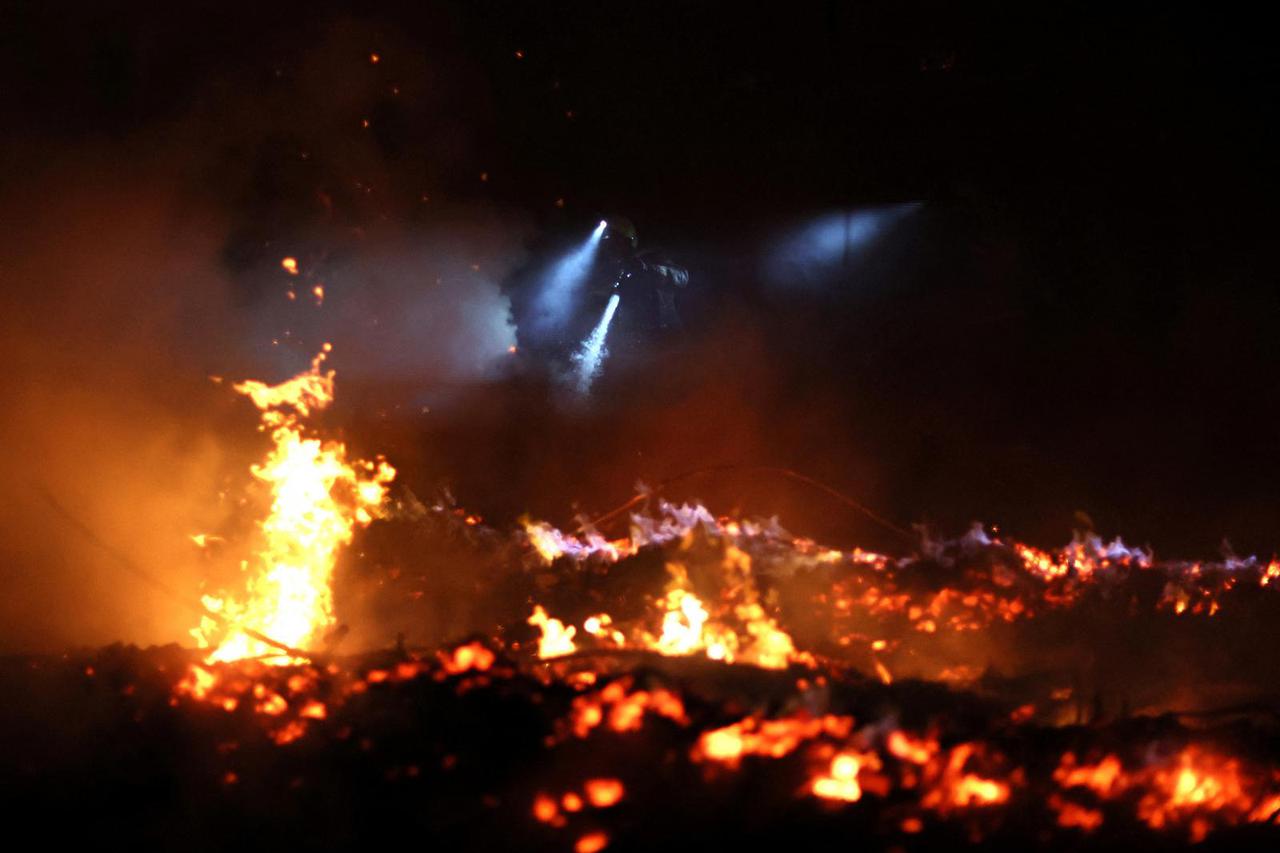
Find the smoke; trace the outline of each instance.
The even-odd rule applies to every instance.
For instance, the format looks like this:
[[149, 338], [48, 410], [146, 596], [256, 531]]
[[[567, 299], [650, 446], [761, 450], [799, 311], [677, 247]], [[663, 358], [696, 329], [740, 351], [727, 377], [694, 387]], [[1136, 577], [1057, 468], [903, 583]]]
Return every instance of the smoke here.
[[[266, 448], [253, 411], [227, 384], [248, 376], [275, 382], [301, 369], [325, 340], [333, 342], [339, 404], [362, 385], [397, 384], [407, 398], [428, 385], [482, 381], [501, 371], [515, 340], [508, 302], [498, 283], [522, 259], [526, 225], [492, 205], [423, 199], [433, 169], [478, 174], [466, 141], [467, 113], [479, 99], [453, 100], [475, 84], [460, 61], [449, 85], [422, 86], [432, 74], [423, 56], [364, 26], [340, 21], [308, 33], [306, 45], [287, 32], [261, 62], [283, 70], [261, 86], [261, 65], [219, 71], [189, 92], [190, 111], [147, 117], [122, 134], [56, 142], [39, 133], [6, 138], [0, 157], [12, 176], [0, 194], [0, 395], [0, 438], [8, 454], [0, 491], [6, 510], [0, 520], [0, 650], [36, 650], [112, 642], [186, 642], [203, 587], [236, 575], [238, 560], [252, 552], [253, 523], [262, 510], [247, 468]], [[369, 107], [390, 96], [386, 78], [348, 73], [351, 60], [362, 63], [375, 42], [398, 77], [399, 98], [418, 92], [422, 126], [405, 134], [430, 146], [430, 167], [359, 127], [361, 114], [394, 118]], [[111, 550], [178, 593], [171, 597], [136, 579]], [[50, 506], [50, 496], [102, 539], [92, 542]], [[226, 541], [201, 551], [189, 537], [215, 533]], [[285, 256], [298, 258], [297, 276], [280, 266]], [[432, 62], [449, 63], [453, 54], [441, 49]]]
[[217, 224], [178, 215], [172, 197], [151, 188], [176, 177], [163, 167], [132, 171], [119, 162], [71, 164], [60, 158], [2, 205], [8, 223], [0, 247], [5, 283], [0, 301], [3, 410], [0, 414], [0, 440], [8, 453], [0, 493], [7, 510], [0, 519], [1, 645], [33, 649], [123, 639], [177, 639], [193, 617], [182, 606], [129, 576], [102, 548], [86, 539], [48, 505], [48, 493], [123, 555], [171, 586], [195, 595], [201, 556], [187, 535], [222, 526], [235, 505], [219, 498], [244, 450], [224, 436], [252, 436], [206, 376], [219, 340], [236, 321], [227, 304], [227, 282], [216, 272]]
[[277, 364], [280, 371], [294, 370], [325, 341], [335, 345], [335, 363], [345, 379], [426, 386], [483, 380], [499, 373], [517, 340], [509, 302], [499, 284], [523, 258], [519, 222], [482, 209], [452, 211], [447, 222], [411, 228], [380, 226], [338, 258], [300, 262], [298, 276], [291, 276], [276, 264], [264, 261], [259, 274], [268, 284], [247, 312], [253, 324], [244, 342], [254, 361]]
[[[460, 502], [500, 521], [526, 511], [560, 514], [576, 499], [603, 509], [628, 496], [637, 480], [743, 460], [811, 468], [812, 457], [830, 458], [808, 438], [827, 421], [813, 413], [777, 419], [769, 411], [822, 410], [826, 401], [801, 398], [765, 342], [773, 334], [741, 308], [724, 311], [707, 333], [641, 365], [616, 352], [617, 379], [598, 407], [558, 411], [536, 379], [510, 386], [485, 381], [517, 362], [509, 306], [498, 285], [523, 260], [528, 224], [481, 198], [480, 175], [501, 175], [476, 137], [486, 121], [487, 91], [446, 26], [429, 46], [401, 44], [391, 27], [316, 20], [254, 37], [263, 42], [202, 79], [166, 86], [165, 109], [143, 115], [118, 133], [53, 144], [38, 134], [7, 138], [3, 158], [13, 175], [0, 197], [1, 355], [5, 362], [0, 437], [10, 454], [0, 492], [8, 510], [0, 520], [0, 649], [57, 649], [78, 643], [187, 641], [191, 609], [131, 578], [103, 548], [79, 535], [44, 500], [48, 491], [114, 548], [190, 600], [236, 573], [260, 513], [247, 468], [265, 449], [255, 413], [226, 383], [248, 377], [274, 382], [300, 371], [325, 341], [333, 343], [338, 397], [326, 423], [361, 455], [384, 452], [402, 472], [399, 482], [425, 496], [440, 481], [453, 486]], [[771, 485], [727, 477], [680, 483], [720, 508], [787, 509]], [[598, 228], [550, 278], [548, 317], [561, 317], [600, 240]], [[166, 25], [137, 21], [157, 54], [138, 49], [132, 78], [144, 87], [163, 77]], [[432, 566], [442, 589], [457, 590], [439, 608], [453, 611], [471, 586], [465, 568]], [[189, 540], [196, 533], [217, 534], [226, 542], [202, 551]], [[435, 402], [444, 394], [459, 404], [443, 414]], [[297, 259], [296, 276], [281, 266], [285, 256]], [[812, 516], [802, 504], [786, 517]], [[409, 406], [430, 393], [432, 406]]]

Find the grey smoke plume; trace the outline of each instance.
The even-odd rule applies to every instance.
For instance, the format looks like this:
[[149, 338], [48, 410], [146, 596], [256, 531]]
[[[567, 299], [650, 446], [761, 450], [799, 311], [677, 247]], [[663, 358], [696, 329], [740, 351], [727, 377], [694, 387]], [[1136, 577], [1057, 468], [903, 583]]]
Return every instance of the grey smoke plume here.
[[[264, 450], [252, 407], [209, 376], [277, 381], [302, 368], [324, 341], [332, 341], [341, 399], [345, 380], [417, 384], [479, 382], [501, 368], [515, 334], [499, 282], [522, 257], [525, 226], [495, 206], [420, 200], [430, 170], [478, 172], [444, 85], [469, 86], [464, 65], [453, 64], [454, 77], [433, 77], [420, 51], [401, 50], [382, 34], [378, 47], [400, 59], [406, 97], [430, 77], [436, 84], [417, 103], [429, 128], [422, 158], [403, 158], [373, 135], [350, 132], [386, 79], [344, 74], [333, 58], [367, 55], [372, 36], [360, 26], [340, 20], [303, 44], [282, 33], [280, 49], [262, 59], [288, 70], [277, 88], [260, 86], [261, 68], [225, 70], [188, 98], [183, 114], [148, 118], [125, 134], [61, 144], [13, 135], [0, 143], [0, 158], [25, 178], [0, 189], [0, 443], [7, 452], [0, 484], [0, 651], [57, 649], [80, 643], [183, 641], [195, 617], [180, 604], [126, 577], [110, 556], [68, 527], [41, 496], [52, 493], [105, 541], [195, 601], [204, 580], [234, 565], [241, 553], [230, 547], [213, 554], [194, 547], [189, 535], [220, 530], [248, 533], [254, 514], [241, 505], [250, 465]], [[292, 277], [279, 263], [286, 255], [299, 259], [299, 274]], [[264, 174], [293, 184], [263, 188]], [[450, 63], [446, 50], [431, 62]], [[323, 286], [323, 305], [311, 292]]]

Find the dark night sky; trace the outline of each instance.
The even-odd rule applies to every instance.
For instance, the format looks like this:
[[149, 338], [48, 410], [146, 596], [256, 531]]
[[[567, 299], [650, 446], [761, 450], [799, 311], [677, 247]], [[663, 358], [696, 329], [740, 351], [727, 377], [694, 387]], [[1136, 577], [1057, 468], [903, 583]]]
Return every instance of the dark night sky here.
[[[1101, 213], [1122, 207], [1146, 211], [1154, 227], [1194, 215], [1207, 240], [1225, 223], [1204, 207], [1251, 207], [1260, 201], [1257, 171], [1270, 150], [1265, 130], [1275, 109], [1265, 37], [1250, 20], [1230, 11], [1182, 10], [1156, 4], [1089, 14], [1085, 4], [986, 4], [901, 3], [890, 9], [830, 1], [762, 11], [743, 4], [490, 3], [410, 4], [188, 4], [104, 3], [77, 13], [43, 4], [6, 4], [3, 66], [8, 135], [85, 145], [135, 133], [185, 114], [220, 79], [257, 78], [258, 86], [287, 88], [299, 55], [319, 44], [336, 19], [357, 24], [370, 39], [436, 60], [423, 102], [383, 98], [382, 145], [389, 157], [420, 158], [423, 126], [445, 120], [463, 123], [479, 157], [504, 178], [484, 194], [531, 206], [549, 194], [698, 222], [736, 214], [754, 217], [830, 202], [981, 195], [1011, 206], [1046, 197]], [[369, 71], [347, 63], [363, 58], [333, 55], [329, 61], [353, 76]]]
[[[902, 523], [930, 519], [951, 530], [977, 517], [1055, 542], [1065, 539], [1077, 509], [1090, 513], [1101, 530], [1197, 553], [1212, 552], [1223, 535], [1247, 550], [1278, 548], [1280, 293], [1274, 253], [1274, 52], [1269, 29], [1237, 10], [1161, 4], [1006, 3], [776, 4], [446, 2], [442, 3], [106, 3], [80, 5], [6, 3], [0, 22], [0, 196], [9, 226], [25, 224], [32, 197], [75, 196], [100, 175], [144, 173], [149, 160], [179, 164], [140, 181], [169, 187], [191, 210], [216, 211], [217, 274], [250, 304], [286, 245], [337, 255], [383, 223], [421, 227], [475, 205], [521, 219], [518, 242], [534, 254], [611, 211], [630, 215], [646, 238], [682, 253], [695, 272], [690, 337], [676, 355], [655, 356], [652, 372], [694, 356], [699, 366], [664, 392], [613, 387], [598, 413], [524, 426], [549, 452], [583, 453], [575, 463], [517, 473], [530, 444], [509, 434], [519, 403], [492, 401], [425, 431], [424, 443], [490, 430], [485, 447], [453, 446], [447, 463], [420, 472], [452, 481], [462, 499], [500, 517], [528, 507], [607, 506], [639, 477], [655, 481], [700, 461], [791, 465], [851, 491]], [[778, 295], [762, 284], [752, 259], [787, 224], [827, 210], [919, 200], [924, 212], [865, 269], [821, 293]], [[743, 495], [745, 508], [811, 514], [818, 534], [850, 522], [797, 497], [789, 507]], [[11, 276], [26, 238], [9, 240], [0, 285], [16, 294], [31, 286]], [[7, 231], [38, 236], [59, 230], [58, 218]], [[704, 482], [689, 487], [719, 498], [745, 486]], [[406, 456], [404, 431], [388, 431], [389, 454]], [[592, 473], [612, 453], [628, 461], [607, 476]], [[518, 381], [493, 394], [522, 399]], [[546, 489], [547, 476], [581, 480]], [[208, 373], [218, 359], [193, 358]]]

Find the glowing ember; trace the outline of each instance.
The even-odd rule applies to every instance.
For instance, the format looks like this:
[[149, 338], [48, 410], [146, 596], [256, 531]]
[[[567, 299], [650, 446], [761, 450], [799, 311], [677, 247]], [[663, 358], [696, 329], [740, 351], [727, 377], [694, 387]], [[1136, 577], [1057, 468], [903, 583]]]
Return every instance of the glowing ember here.
[[536, 820], [546, 823], [551, 823], [557, 820], [559, 812], [559, 807], [554, 799], [544, 794], [539, 794], [534, 802], [533, 813]]
[[[978, 751], [977, 745], [966, 743], [956, 746], [951, 750], [947, 760], [938, 770], [931, 789], [921, 800], [922, 805], [945, 814], [952, 810], [995, 805], [1007, 801], [1010, 795], [1010, 787], [1006, 782], [981, 776], [967, 770], [970, 760]], [[936, 769], [931, 766], [928, 770]]]
[[827, 799], [849, 802], [855, 802], [862, 798], [862, 788], [859, 784], [858, 778], [859, 772], [865, 768], [878, 771], [881, 766], [879, 757], [874, 753], [841, 752], [834, 757], [826, 774], [819, 777], [812, 782], [812, 792], [817, 796]]
[[609, 838], [606, 833], [597, 831], [584, 835], [577, 840], [574, 849], [575, 853], [598, 853], [608, 846]]
[[450, 674], [459, 674], [474, 670], [479, 671], [485, 671], [491, 668], [495, 660], [495, 655], [488, 649], [478, 643], [470, 643], [457, 647], [450, 655], [440, 651], [438, 655], [445, 671]]
[[938, 744], [934, 742], [916, 739], [899, 730], [895, 730], [889, 733], [886, 743], [890, 753], [901, 760], [919, 765], [926, 765], [938, 751]]
[[1077, 787], [1086, 787], [1103, 797], [1111, 795], [1121, 781], [1122, 766], [1117, 756], [1109, 755], [1095, 765], [1077, 765], [1074, 754], [1067, 753], [1053, 778], [1065, 788]]
[[761, 720], [750, 717], [726, 727], [710, 731], [702, 735], [695, 750], [695, 757], [736, 766], [744, 756], [751, 755], [777, 759], [788, 755], [806, 741], [825, 736], [840, 739], [848, 737], [853, 724], [853, 718], [828, 715], [820, 718], [792, 717], [773, 720]]
[[688, 722], [680, 696], [664, 690], [628, 692], [630, 684], [627, 679], [612, 682], [599, 691], [573, 699], [572, 709], [567, 728], [574, 737], [585, 738], [603, 724], [615, 732], [637, 731], [643, 724], [646, 713], [652, 713], [683, 725]]
[[584, 786], [586, 797], [594, 808], [607, 808], [616, 804], [623, 798], [625, 789], [623, 785], [619, 780], [611, 778], [589, 779]]
[[607, 612], [587, 617], [583, 624], [584, 631], [602, 643], [623, 647], [626, 643], [625, 635], [619, 630], [612, 628], [612, 619]]

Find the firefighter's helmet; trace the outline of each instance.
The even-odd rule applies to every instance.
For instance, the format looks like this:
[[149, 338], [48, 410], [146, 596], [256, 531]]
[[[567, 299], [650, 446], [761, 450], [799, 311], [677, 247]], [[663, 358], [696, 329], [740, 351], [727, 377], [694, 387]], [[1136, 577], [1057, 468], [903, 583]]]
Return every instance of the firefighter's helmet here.
[[628, 243], [633, 248], [638, 245], [638, 235], [635, 227], [631, 221], [625, 217], [619, 216], [611, 216], [606, 219], [606, 228], [602, 239]]

